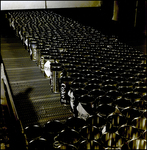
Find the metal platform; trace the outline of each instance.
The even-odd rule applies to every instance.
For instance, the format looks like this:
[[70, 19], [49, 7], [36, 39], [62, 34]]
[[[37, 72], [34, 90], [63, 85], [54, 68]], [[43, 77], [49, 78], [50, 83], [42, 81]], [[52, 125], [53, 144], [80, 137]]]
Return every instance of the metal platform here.
[[42, 126], [48, 121], [51, 120], [57, 119], [61, 121], [65, 121], [68, 117], [72, 116], [72, 113], [70, 111], [70, 107], [68, 106], [64, 106], [60, 104], [60, 94], [53, 94], [50, 89], [49, 80], [45, 78], [43, 74], [38, 67], [35, 62], [34, 62], [30, 59], [29, 54], [25, 49], [20, 40], [16, 37], [9, 37], [5, 38], [1, 38], [1, 53], [5, 69], [9, 82], [12, 93], [13, 99], [18, 115], [19, 118], [23, 126], [24, 127], [25, 127], [32, 124], [38, 124]]

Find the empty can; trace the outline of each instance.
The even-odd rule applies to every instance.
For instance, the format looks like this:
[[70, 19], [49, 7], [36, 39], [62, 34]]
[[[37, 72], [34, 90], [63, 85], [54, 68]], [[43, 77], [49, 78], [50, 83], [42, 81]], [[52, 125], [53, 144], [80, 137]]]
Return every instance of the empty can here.
[[102, 142], [104, 147], [106, 148], [104, 149], [121, 149], [125, 141], [124, 140], [120, 135], [114, 132], [106, 132], [102, 135], [101, 142]]
[[141, 136], [142, 133], [140, 132], [142, 131], [132, 126], [128, 125], [123, 125], [125, 126], [121, 126], [118, 130], [119, 135], [127, 141], [137, 139]]
[[88, 149], [92, 150], [96, 150], [101, 149], [99, 150], [104, 150], [104, 149], [103, 145], [98, 142], [99, 141], [93, 140], [83, 140], [79, 145], [79, 150], [81, 150], [86, 149], [84, 150]]
[[128, 149], [131, 149], [134, 150], [132, 149], [137, 150], [145, 149], [143, 150], [147, 149], [147, 141], [143, 139], [139, 138], [140, 139], [136, 139], [129, 141], [128, 145]]
[[78, 104], [78, 99], [80, 96], [88, 93], [88, 91], [83, 88], [77, 87], [79, 88], [75, 88], [71, 86], [69, 91], [68, 94], [70, 97], [70, 103], [71, 109], [75, 117], [76, 116], [77, 118], [78, 114], [77, 108]]
[[30, 51], [30, 58], [33, 60], [31, 61], [36, 61], [37, 47], [37, 41], [35, 40], [31, 40], [30, 43], [30, 48], [29, 53]]
[[63, 68], [60, 66], [52, 66], [51, 69], [51, 91], [54, 93], [60, 93], [61, 78], [63, 74]]
[[97, 105], [96, 107], [96, 102], [94, 98], [95, 97], [93, 97], [89, 95], [81, 95], [78, 99], [78, 104], [77, 108], [78, 114], [79, 117], [85, 119], [86, 120], [90, 115], [95, 114], [95, 112]]
[[70, 76], [63, 76], [61, 79], [61, 84], [60, 89], [61, 87], [60, 92], [60, 100], [61, 104], [68, 105], [70, 104], [70, 98], [68, 94], [68, 92], [70, 88], [71, 84], [73, 80]]
[[66, 126], [77, 131], [78, 132], [86, 125], [86, 121], [84, 119], [77, 117], [70, 117], [66, 120], [65, 124]]
[[100, 140], [100, 139], [102, 135], [102, 131], [95, 126], [85, 126], [81, 129], [80, 134], [82, 137], [83, 138], [86, 140], [98, 140], [96, 141]]

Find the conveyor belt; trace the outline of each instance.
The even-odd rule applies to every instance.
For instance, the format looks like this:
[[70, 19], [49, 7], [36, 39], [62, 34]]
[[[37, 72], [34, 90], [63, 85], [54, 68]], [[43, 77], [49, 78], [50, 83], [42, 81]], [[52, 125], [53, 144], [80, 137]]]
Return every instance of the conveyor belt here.
[[58, 120], [63, 121], [72, 115], [68, 106], [62, 106], [60, 103], [60, 95], [51, 93], [50, 89], [49, 80], [45, 78], [36, 64], [36, 63], [30, 60], [29, 54], [25, 49], [18, 38], [14, 37], [14, 38], [10, 37], [12, 38], [1, 38], [1, 53], [3, 61], [8, 78], [12, 92], [13, 98], [20, 121], [21, 120], [23, 127], [25, 127], [32, 124], [39, 124], [42, 126], [49, 120], [60, 119]]

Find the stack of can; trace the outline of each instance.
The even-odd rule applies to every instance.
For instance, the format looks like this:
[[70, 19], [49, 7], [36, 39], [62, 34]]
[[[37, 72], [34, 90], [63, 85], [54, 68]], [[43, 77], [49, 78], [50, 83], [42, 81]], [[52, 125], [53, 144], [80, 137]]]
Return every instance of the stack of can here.
[[[80, 129], [82, 130], [76, 130], [73, 128], [61, 131], [55, 138], [54, 148], [60, 149], [69, 147], [75, 149], [80, 149], [84, 147], [88, 149], [122, 149], [127, 147], [129, 149], [141, 149], [146, 148], [146, 107], [147, 101], [146, 70], [147, 68], [146, 63], [147, 57], [141, 52], [124, 43], [120, 42], [114, 35], [110, 36], [106, 36], [99, 31], [91, 27], [83, 25], [71, 19], [59, 15], [53, 12], [45, 10], [46, 11], [10, 12], [9, 16], [10, 25], [16, 30], [16, 35], [19, 36], [26, 49], [29, 53], [31, 59], [36, 62], [44, 76], [49, 79], [52, 93], [60, 93], [60, 102], [64, 105], [70, 105], [75, 119], [83, 119], [87, 124]], [[66, 134], [71, 132], [72, 137], [68, 135]]]
[[77, 150], [86, 149], [121, 149], [147, 149], [146, 132], [147, 132], [146, 127], [146, 122], [145, 111], [141, 116], [136, 118], [132, 119], [130, 123], [128, 123], [128, 118], [123, 115], [119, 113], [112, 114], [105, 117], [98, 114], [91, 115], [85, 120], [81, 118], [77, 117], [72, 117], [68, 118], [65, 122], [61, 122], [58, 120], [48, 121], [42, 128], [38, 125], [32, 125], [25, 128], [25, 132], [28, 142], [28, 148], [31, 150], [36, 148], [39, 150], [44, 149], [42, 150], [53, 149], [73, 149]]

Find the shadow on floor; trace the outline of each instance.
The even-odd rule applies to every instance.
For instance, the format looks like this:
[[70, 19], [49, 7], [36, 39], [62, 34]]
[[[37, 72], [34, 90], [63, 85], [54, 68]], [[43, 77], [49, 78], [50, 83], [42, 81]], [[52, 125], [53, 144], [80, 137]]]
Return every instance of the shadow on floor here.
[[38, 119], [36, 114], [35, 109], [32, 102], [31, 101], [29, 95], [33, 90], [33, 88], [27, 88], [24, 92], [20, 92], [20, 93], [14, 96], [14, 101], [18, 114], [19, 117], [24, 127], [25, 127], [32, 124], [38, 124]]

